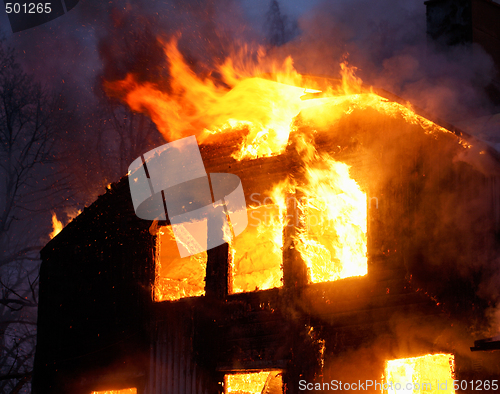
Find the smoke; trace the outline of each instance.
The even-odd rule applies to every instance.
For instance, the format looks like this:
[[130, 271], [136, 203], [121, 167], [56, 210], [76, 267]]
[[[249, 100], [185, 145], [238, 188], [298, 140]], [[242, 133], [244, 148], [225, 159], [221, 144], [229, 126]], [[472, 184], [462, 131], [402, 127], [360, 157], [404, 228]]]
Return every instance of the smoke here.
[[292, 54], [297, 69], [304, 73], [338, 76], [340, 57], [349, 52], [350, 62], [359, 69], [359, 75], [365, 83], [386, 89], [437, 115], [452, 122], [484, 114], [492, 107], [483, 89], [492, 81], [494, 66], [489, 56], [479, 47], [468, 49], [460, 46], [445, 53], [428, 42], [426, 34], [425, 5], [417, 0], [371, 2], [364, 0], [329, 2], [292, 2], [225, 0], [220, 2], [199, 1], [137, 2], [118, 1], [110, 2], [81, 2], [66, 15], [47, 24], [8, 37], [9, 44], [16, 48], [25, 67], [36, 74], [40, 80], [57, 88], [65, 87], [73, 98], [90, 97], [96, 89], [93, 80], [103, 74], [107, 78], [117, 78], [127, 71], [137, 71], [152, 80], [160, 80], [162, 56], [156, 40], [160, 36], [167, 38], [180, 32], [179, 47], [196, 71], [209, 72], [211, 63], [222, 59], [235, 42], [280, 46], [274, 52]]
[[408, 0], [396, 3], [388, 1], [374, 2], [357, 0], [350, 2], [324, 2], [299, 19], [299, 26], [302, 34], [286, 48], [292, 53], [297, 69], [301, 72], [323, 75], [338, 75], [338, 65], [342, 55], [348, 52], [350, 63], [358, 67], [358, 75], [367, 84], [382, 88], [402, 97], [430, 113], [453, 123], [464, 118], [476, 117], [489, 112], [492, 106], [484, 90], [494, 77], [494, 67], [491, 58], [478, 45], [471, 48], [460, 46], [444, 51], [430, 43], [426, 35], [425, 5], [421, 2]]

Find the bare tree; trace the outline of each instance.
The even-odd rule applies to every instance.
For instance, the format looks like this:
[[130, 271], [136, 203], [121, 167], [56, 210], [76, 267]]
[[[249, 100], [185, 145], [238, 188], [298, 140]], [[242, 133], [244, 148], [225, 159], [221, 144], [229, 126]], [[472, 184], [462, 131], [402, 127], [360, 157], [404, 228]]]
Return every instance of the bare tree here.
[[271, 0], [268, 11], [267, 10], [264, 29], [268, 43], [272, 46], [278, 47], [291, 40], [299, 34], [299, 28], [296, 20], [290, 21], [280, 10], [279, 2], [276, 0]]
[[74, 174], [78, 184], [74, 184], [74, 190], [78, 190], [80, 202], [84, 200], [89, 203], [104, 192], [104, 188], [110, 183], [118, 180], [127, 174], [129, 165], [138, 157], [149, 150], [164, 143], [163, 138], [152, 121], [144, 114], [131, 111], [127, 106], [105, 96], [97, 98], [97, 104], [93, 104], [92, 116], [82, 125], [77, 126], [86, 129], [85, 133], [77, 133], [79, 138], [68, 142], [68, 150], [73, 152], [66, 162], [67, 167]]
[[16, 63], [14, 50], [4, 48], [0, 39], [0, 392], [11, 393], [28, 392], [30, 384], [36, 340], [36, 315], [38, 303], [37, 294], [40, 249], [49, 238], [51, 211], [71, 206], [68, 199], [76, 194], [79, 201], [85, 203], [93, 201], [97, 195], [103, 192], [106, 185], [126, 175], [130, 163], [143, 153], [164, 142], [152, 121], [143, 114], [132, 112], [124, 105], [103, 95], [84, 105], [89, 110], [87, 115], [81, 111], [70, 120], [62, 94], [52, 94], [50, 90], [39, 84]]
[[58, 140], [68, 122], [68, 118], [61, 95], [55, 95], [38, 83], [15, 62], [13, 49], [6, 49], [0, 40], [0, 270], [0, 392], [17, 393], [26, 390], [31, 374], [36, 337], [37, 282], [39, 265], [38, 254], [43, 242], [47, 241], [50, 221], [50, 211], [68, 199], [69, 193], [67, 186], [68, 176], [57, 170]]
[[135, 159], [148, 150], [158, 145], [163, 141], [161, 136], [153, 122], [144, 114], [131, 111], [124, 105], [108, 100], [104, 106], [104, 111], [102, 118], [104, 123], [103, 127], [107, 122], [107, 127], [104, 127], [105, 133], [101, 134], [101, 158], [105, 157], [109, 151], [113, 151], [112, 158], [115, 163], [115, 171], [118, 171], [117, 177], [124, 176], [127, 172], [129, 166]]

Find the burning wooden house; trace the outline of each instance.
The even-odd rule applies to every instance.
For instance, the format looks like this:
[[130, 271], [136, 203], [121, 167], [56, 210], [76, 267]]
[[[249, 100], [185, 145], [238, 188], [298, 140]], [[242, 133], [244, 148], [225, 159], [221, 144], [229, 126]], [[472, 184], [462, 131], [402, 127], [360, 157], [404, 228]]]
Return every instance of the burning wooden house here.
[[[488, 261], [498, 258], [500, 223], [500, 161], [497, 153], [447, 124], [438, 125], [382, 92], [375, 93], [359, 86], [353, 92], [337, 81], [304, 77], [301, 85], [292, 86], [260, 78], [245, 79], [239, 87], [256, 94], [261, 104], [258, 108], [239, 102], [238, 91], [232, 90], [223, 99], [247, 108], [248, 122], [230, 118], [231, 133], [208, 133], [199, 147], [208, 173], [231, 173], [240, 177], [247, 205], [248, 225], [244, 232], [227, 243], [201, 253], [181, 258], [168, 220], [139, 220], [134, 211], [127, 177], [114, 184], [48, 243], [42, 252], [38, 336], [33, 393], [178, 393], [295, 393], [320, 390], [357, 390], [352, 384], [371, 381], [368, 391], [392, 391], [391, 383], [429, 382], [434, 390], [454, 391], [452, 381], [495, 380], [499, 371], [500, 359], [496, 353], [471, 353], [469, 349], [478, 333], [488, 327], [483, 313], [490, 305], [476, 294]], [[266, 134], [255, 128], [255, 111], [265, 109], [275, 115]], [[145, 107], [160, 128], [160, 112], [150, 104], [128, 95], [132, 108]], [[140, 89], [129, 78], [118, 88], [136, 92]]]

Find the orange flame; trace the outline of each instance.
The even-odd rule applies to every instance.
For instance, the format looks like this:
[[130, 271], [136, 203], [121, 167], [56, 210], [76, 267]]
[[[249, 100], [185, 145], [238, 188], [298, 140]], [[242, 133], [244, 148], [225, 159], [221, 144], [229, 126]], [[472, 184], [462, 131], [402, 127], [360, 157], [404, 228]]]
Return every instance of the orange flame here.
[[345, 95], [351, 94], [360, 93], [362, 89], [362, 80], [355, 75], [357, 68], [353, 66], [348, 66], [347, 55], [346, 53], [343, 60], [340, 64], [341, 69], [342, 85], [342, 90]]
[[304, 217], [305, 227], [299, 229], [297, 236], [297, 248], [308, 268], [311, 282], [315, 283], [335, 280], [355, 276], [367, 275], [367, 250], [366, 246], [367, 238], [367, 209], [366, 194], [360, 190], [359, 185], [350, 177], [349, 168], [346, 164], [336, 161], [324, 154], [317, 157], [316, 163], [311, 163], [306, 172], [306, 185], [298, 187], [305, 196], [298, 202]]
[[277, 207], [272, 205], [266, 205], [258, 207], [252, 207], [248, 209], [249, 221], [248, 227], [242, 234], [235, 238], [231, 246], [233, 251], [232, 257], [233, 267], [233, 292], [236, 293], [275, 288], [282, 286], [282, 256], [283, 238], [282, 234], [283, 228], [283, 215]]
[[52, 239], [58, 234], [62, 231], [63, 227], [64, 227], [61, 221], [59, 221], [56, 214], [54, 213], [52, 213], [52, 224], [53, 230], [50, 234], [50, 239]]
[[[293, 237], [295, 247], [300, 254], [308, 269], [310, 283], [317, 283], [336, 280], [354, 276], [362, 276], [367, 274], [367, 196], [350, 176], [349, 167], [345, 164], [334, 160], [327, 154], [318, 154], [313, 144], [304, 138], [297, 138], [297, 146], [305, 171], [303, 183], [299, 184], [290, 177], [283, 183], [276, 186], [273, 191], [273, 201], [281, 204], [279, 212], [286, 212], [285, 202], [289, 193], [301, 196], [293, 200], [299, 215], [297, 223], [286, 223], [286, 225], [296, 225], [297, 231]], [[281, 226], [279, 235], [283, 234]], [[286, 216], [291, 217], [290, 211]]]
[[207, 253], [205, 252], [182, 258], [179, 255], [175, 237], [171, 226], [164, 226], [159, 229], [157, 236], [157, 252], [155, 270], [155, 282], [153, 288], [153, 299], [156, 301], [175, 300], [186, 297], [200, 296], [205, 294], [204, 285], [205, 274], [207, 259]]
[[[238, 160], [277, 155], [283, 152], [288, 142], [289, 134], [294, 130], [291, 126], [294, 119], [301, 111], [313, 108], [311, 115], [316, 114], [313, 109], [327, 103], [328, 110], [317, 108], [324, 115], [320, 122], [327, 122], [343, 114], [352, 112], [356, 108], [371, 108], [391, 116], [401, 116], [409, 123], [419, 124], [428, 132], [450, 132], [415, 114], [412, 109], [385, 99], [373, 93], [363, 92], [361, 80], [355, 76], [356, 68], [348, 65], [345, 59], [341, 64], [342, 84], [336, 89], [331, 88], [316, 98], [301, 101], [302, 96], [316, 88], [315, 83], [294, 71], [292, 57], [286, 58], [282, 63], [266, 58], [264, 49], [258, 48], [256, 59], [246, 45], [217, 66], [212, 75], [204, 79], [195, 74], [188, 65], [177, 47], [177, 37], [163, 44], [171, 76], [170, 89], [165, 89], [152, 82], [139, 83], [133, 74], [128, 74], [124, 80], [104, 83], [108, 93], [121, 98], [135, 111], [148, 113], [166, 139], [171, 140], [195, 134], [202, 143], [207, 137], [223, 133], [236, 132], [243, 136], [243, 142], [233, 156]], [[340, 103], [344, 109], [336, 108]]]
[[234, 239], [231, 245], [233, 292], [237, 293], [281, 287], [283, 280], [282, 262], [283, 250], [283, 230], [286, 223], [286, 211], [285, 194], [293, 189], [291, 183], [287, 180], [274, 186], [267, 197], [263, 201], [253, 200], [257, 205], [250, 206], [247, 210], [249, 219], [247, 228], [244, 232]]
[[[189, 135], [197, 135], [199, 141], [203, 141], [207, 136], [236, 130], [247, 134], [239, 151], [233, 155], [238, 159], [281, 154], [286, 146], [292, 121], [302, 108], [308, 107], [312, 104], [299, 98], [305, 94], [305, 88], [296, 86], [301, 84], [303, 78], [294, 70], [292, 58], [288, 57], [280, 66], [272, 62], [267, 69], [272, 71], [274, 80], [254, 77], [263, 73], [266, 69], [245, 59], [249, 59], [251, 55], [246, 47], [238, 54], [236, 59], [229, 58], [215, 70], [221, 75], [221, 82], [211, 78], [201, 79], [189, 68], [177, 47], [177, 40], [173, 39], [168, 43], [164, 43], [165, 55], [169, 62], [172, 79], [169, 93], [162, 90], [156, 85], [151, 83], [139, 83], [131, 73], [124, 80], [105, 84], [109, 93], [124, 99], [133, 110], [147, 112], [167, 141]], [[264, 53], [260, 50], [260, 60]]]
[[127, 388], [129, 389], [114, 390], [96, 391], [92, 391], [91, 394], [137, 394], [137, 389], [135, 388]]

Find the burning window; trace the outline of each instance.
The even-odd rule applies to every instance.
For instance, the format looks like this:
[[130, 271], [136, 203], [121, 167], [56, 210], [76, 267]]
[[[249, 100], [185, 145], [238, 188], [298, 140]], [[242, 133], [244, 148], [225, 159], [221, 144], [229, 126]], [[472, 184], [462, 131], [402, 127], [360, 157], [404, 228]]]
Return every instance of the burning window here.
[[98, 391], [94, 391], [90, 394], [137, 394], [137, 389], [135, 388], [127, 388], [129, 389], [113, 390]]
[[273, 393], [282, 392], [282, 378], [281, 371], [263, 371], [259, 372], [242, 373], [226, 374], [224, 377], [224, 393], [227, 394], [231, 393], [238, 394], [258, 394], [271, 392]]
[[248, 225], [245, 231], [233, 240], [232, 247], [233, 278], [233, 292], [236, 293], [269, 289], [281, 286], [283, 277], [282, 268], [283, 226], [283, 218], [278, 207], [274, 205], [263, 205], [256, 207], [248, 208]]
[[203, 252], [198, 254], [182, 258], [180, 256], [173, 232], [170, 226], [162, 226], [157, 233], [157, 244], [156, 267], [154, 290], [153, 297], [155, 301], [175, 300], [186, 297], [191, 297], [204, 295], [205, 277], [207, 258], [207, 253]]
[[[285, 226], [297, 227], [292, 236], [296, 248], [308, 268], [308, 275], [311, 283], [327, 282], [349, 277], [367, 275], [367, 206], [366, 195], [354, 179], [350, 178], [349, 168], [346, 164], [333, 160], [330, 156], [317, 154], [313, 159], [306, 161], [304, 179], [299, 186], [292, 179], [276, 185], [263, 201], [253, 200], [258, 205], [248, 207], [248, 225], [244, 232], [232, 239], [230, 250], [232, 292], [237, 293], [281, 287], [283, 282], [283, 241]], [[154, 301], [172, 300], [204, 295], [207, 252], [181, 258], [172, 229], [165, 225], [158, 232]], [[288, 202], [291, 197], [294, 201], [292, 208]]]
[[[248, 208], [249, 221], [247, 229], [233, 241], [232, 247], [233, 275], [233, 289], [235, 293], [273, 288], [282, 286], [283, 242], [283, 231], [285, 226], [295, 226], [297, 231], [293, 235], [296, 247], [307, 267], [311, 283], [319, 283], [367, 274], [367, 204], [366, 195], [354, 179], [350, 178], [349, 165], [336, 161], [326, 155], [316, 155], [315, 159], [307, 162], [304, 184], [298, 186], [289, 181], [276, 185], [271, 194], [272, 198], [265, 198], [275, 203], [266, 205], [257, 200], [258, 205]], [[292, 212], [286, 212], [286, 207], [297, 210], [299, 220], [294, 220]], [[302, 197], [289, 197], [293, 195]]]
[[367, 275], [367, 205], [366, 194], [362, 191], [356, 181], [350, 177], [349, 168], [345, 163], [337, 162], [328, 156], [324, 155], [318, 157], [316, 161], [308, 165], [306, 173], [306, 184], [298, 189], [304, 197], [299, 200], [298, 204], [303, 216], [304, 227], [299, 228], [297, 238], [297, 248], [308, 268], [311, 282], [316, 283], [336, 280], [354, 276]]
[[382, 389], [383, 393], [392, 394], [396, 394], [411, 391], [415, 393], [421, 392], [432, 393], [455, 393], [453, 384], [454, 374], [454, 356], [451, 354], [430, 354], [425, 356], [387, 361], [384, 376], [384, 386]]

